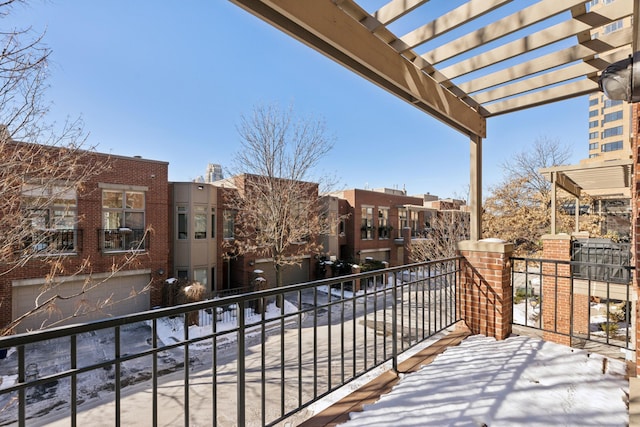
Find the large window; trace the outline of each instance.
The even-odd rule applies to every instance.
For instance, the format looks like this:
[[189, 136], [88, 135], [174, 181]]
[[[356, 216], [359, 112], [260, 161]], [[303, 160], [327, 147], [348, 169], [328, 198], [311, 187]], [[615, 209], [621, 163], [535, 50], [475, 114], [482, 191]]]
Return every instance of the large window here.
[[112, 250], [140, 250], [145, 249], [145, 193], [141, 191], [117, 190], [103, 189], [102, 195], [103, 227], [103, 237], [102, 248], [107, 251]]
[[597, 143], [590, 143], [589, 146], [589, 150], [594, 150], [598, 148], [599, 146], [600, 145], [596, 142]]
[[204, 206], [194, 206], [194, 239], [206, 239], [207, 231], [206, 233], [207, 223], [207, 208]]
[[398, 235], [401, 239], [403, 236], [403, 229], [407, 227], [408, 227], [408, 223], [407, 212], [406, 208], [400, 208], [398, 211]]
[[215, 208], [212, 207], [211, 210], [211, 238], [215, 238], [216, 230], [216, 221]]
[[223, 213], [223, 239], [234, 239], [234, 220], [235, 212], [231, 210], [225, 210]]
[[178, 206], [177, 209], [178, 213], [177, 214], [177, 235], [178, 239], [183, 240], [188, 239], [188, 230], [187, 209], [185, 206]]
[[589, 122], [589, 128], [593, 128], [598, 127], [599, 123], [598, 120], [594, 120]]
[[595, 131], [597, 132], [590, 132], [589, 135], [589, 139], [595, 139], [599, 138], [599, 132]]
[[623, 127], [621, 126], [616, 126], [618, 127], [609, 128], [605, 129], [602, 133], [602, 138], [612, 137], [613, 136], [622, 135], [623, 131]]
[[391, 232], [391, 227], [389, 223], [389, 208], [378, 208], [378, 239], [389, 239]]
[[29, 236], [24, 243], [27, 248], [39, 252], [75, 252], [77, 248], [77, 212], [76, 191], [72, 188], [68, 188], [61, 186], [52, 186], [36, 184], [28, 184], [23, 187], [22, 193], [30, 222], [30, 231]]
[[604, 34], [608, 34], [612, 32], [616, 31], [622, 28], [623, 26], [623, 20], [619, 20], [605, 26], [604, 29]]
[[617, 141], [610, 143], [602, 144], [601, 149], [602, 152], [607, 152], [621, 150], [623, 149], [623, 141]]
[[373, 239], [373, 207], [361, 207], [361, 239], [366, 240]]
[[589, 112], [589, 116], [590, 118], [593, 117], [597, 116], [599, 113], [600, 112], [596, 109], [594, 110], [590, 110]]
[[621, 120], [623, 117], [623, 112], [624, 111], [621, 110], [605, 114], [602, 123], [603, 124], [614, 121]]
[[418, 211], [412, 211], [409, 211], [409, 216], [411, 231], [413, 237], [417, 237], [421, 232], [422, 231], [419, 227], [419, 223], [418, 219], [419, 215]]

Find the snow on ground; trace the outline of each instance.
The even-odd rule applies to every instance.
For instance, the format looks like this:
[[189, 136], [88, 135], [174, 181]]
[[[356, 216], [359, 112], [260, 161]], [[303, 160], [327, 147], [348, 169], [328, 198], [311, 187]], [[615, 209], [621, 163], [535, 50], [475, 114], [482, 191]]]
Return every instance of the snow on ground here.
[[625, 364], [621, 361], [608, 359], [603, 356], [528, 337], [520, 336], [501, 341], [477, 335], [466, 339], [458, 346], [449, 348], [434, 361], [417, 372], [404, 376], [391, 392], [374, 404], [366, 406], [363, 412], [351, 413], [351, 420], [340, 426], [349, 427], [361, 426], [374, 427], [483, 426], [493, 427], [534, 426], [628, 426], [628, 411], [626, 405], [629, 381], [625, 377]]

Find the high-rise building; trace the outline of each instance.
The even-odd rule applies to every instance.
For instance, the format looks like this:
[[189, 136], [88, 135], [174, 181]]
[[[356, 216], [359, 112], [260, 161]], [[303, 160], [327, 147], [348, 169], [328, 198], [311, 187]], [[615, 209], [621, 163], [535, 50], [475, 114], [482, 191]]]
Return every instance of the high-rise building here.
[[222, 166], [218, 164], [215, 164], [209, 163], [206, 170], [205, 178], [205, 182], [211, 183], [219, 180], [223, 179], [223, 175]]
[[[596, 161], [627, 159], [631, 158], [631, 130], [632, 108], [631, 104], [621, 101], [610, 100], [601, 92], [596, 92], [589, 96], [588, 122], [589, 126], [588, 140], [589, 144], [588, 158], [582, 163], [589, 163]], [[627, 29], [632, 25], [630, 16], [610, 23], [592, 32], [591, 38], [596, 39]], [[596, 12], [600, 9], [605, 7], [616, 0], [591, 0], [588, 4], [589, 11]]]

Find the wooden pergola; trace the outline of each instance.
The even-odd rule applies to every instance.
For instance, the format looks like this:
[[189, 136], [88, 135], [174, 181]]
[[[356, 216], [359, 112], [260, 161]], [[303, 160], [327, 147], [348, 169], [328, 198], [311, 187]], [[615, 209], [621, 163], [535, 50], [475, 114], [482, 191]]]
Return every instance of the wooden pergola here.
[[[517, 8], [512, 0], [469, 0], [437, 17], [428, 13], [429, 0], [391, 0], [374, 11], [364, 6], [372, 2], [363, 0], [229, 0], [414, 106], [469, 136], [471, 163], [470, 173], [471, 239], [481, 239], [482, 164], [482, 141], [486, 136], [487, 118], [584, 95], [598, 91], [598, 75], [611, 63], [627, 58], [640, 47], [640, 3], [636, 0], [616, 0], [591, 10], [586, 0], [539, 0]], [[601, 27], [632, 17], [633, 25], [610, 32], [595, 34]], [[461, 35], [451, 40], [446, 36], [454, 30]]]

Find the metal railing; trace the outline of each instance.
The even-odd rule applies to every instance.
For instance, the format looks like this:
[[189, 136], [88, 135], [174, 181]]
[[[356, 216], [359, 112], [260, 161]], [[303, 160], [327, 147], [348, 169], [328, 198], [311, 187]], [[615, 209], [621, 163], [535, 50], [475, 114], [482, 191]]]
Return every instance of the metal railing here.
[[574, 265], [573, 272], [574, 276], [579, 278], [624, 283], [628, 283], [630, 279], [629, 271], [626, 267], [631, 264], [631, 243], [617, 243], [607, 239], [579, 239], [572, 242], [572, 261], [578, 262]]
[[[632, 291], [630, 287], [634, 267], [617, 264], [609, 264], [539, 259], [512, 258], [513, 309], [513, 323], [564, 336], [571, 337], [572, 345], [586, 341], [629, 350], [635, 349], [635, 341], [633, 334], [635, 320], [632, 311]], [[618, 271], [622, 269], [624, 273], [614, 277], [608, 274], [600, 274], [604, 271]]]
[[48, 229], [46, 230], [34, 230], [33, 234], [28, 239], [24, 241], [24, 248], [29, 249], [36, 253], [45, 254], [73, 253], [81, 250], [82, 234], [82, 229]]
[[106, 252], [126, 251], [135, 250], [133, 251], [149, 249], [149, 236], [144, 229], [116, 228], [118, 229], [102, 229], [98, 230], [100, 246], [99, 250]]
[[306, 408], [373, 370], [397, 369], [402, 353], [458, 322], [456, 292], [461, 259], [452, 258], [318, 281], [156, 310], [90, 323], [0, 338], [0, 348], [10, 349], [6, 359], [1, 361], [4, 381], [0, 386], [0, 424], [44, 424], [62, 419], [73, 425], [93, 424], [99, 418], [110, 425], [127, 425], [145, 418], [153, 425], [195, 424], [234, 425], [271, 425], [303, 419]]

